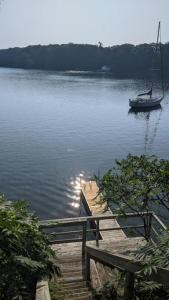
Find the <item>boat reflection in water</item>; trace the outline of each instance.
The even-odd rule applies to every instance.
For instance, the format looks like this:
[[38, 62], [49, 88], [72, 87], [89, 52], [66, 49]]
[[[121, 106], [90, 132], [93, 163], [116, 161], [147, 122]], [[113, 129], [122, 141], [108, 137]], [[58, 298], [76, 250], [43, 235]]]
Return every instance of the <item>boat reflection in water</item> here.
[[[129, 109], [128, 114], [134, 115], [135, 118], [139, 120], [145, 120], [146, 126], [145, 130], [144, 147], [145, 154], [152, 151], [152, 147], [154, 143], [157, 133], [161, 118], [162, 112], [163, 110], [161, 105], [159, 105], [155, 107], [137, 108], [138, 109], [133, 108]], [[157, 114], [157, 118], [156, 116]], [[152, 118], [153, 116], [153, 120]], [[152, 127], [151, 125], [152, 123]]]

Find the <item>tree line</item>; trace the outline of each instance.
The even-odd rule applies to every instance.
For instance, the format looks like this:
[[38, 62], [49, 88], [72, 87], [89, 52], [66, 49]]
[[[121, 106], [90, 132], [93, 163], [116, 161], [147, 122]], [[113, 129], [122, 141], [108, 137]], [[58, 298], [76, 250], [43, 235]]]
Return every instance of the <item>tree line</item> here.
[[[155, 47], [155, 44], [142, 44], [138, 45], [126, 44], [109, 47], [102, 47], [102, 45], [76, 44], [69, 43], [69, 44], [41, 46], [42, 45], [30, 46], [23, 48], [18, 48], [18, 47], [0, 50], [0, 66], [2, 67], [49, 70], [66, 71], [70, 70], [77, 71], [106, 71], [111, 73], [115, 76], [131, 77], [140, 76], [149, 76], [151, 68], [159, 69], [160, 60], [158, 51], [154, 51]], [[165, 76], [169, 78], [169, 43], [167, 43], [162, 45], [164, 61], [163, 63]]]

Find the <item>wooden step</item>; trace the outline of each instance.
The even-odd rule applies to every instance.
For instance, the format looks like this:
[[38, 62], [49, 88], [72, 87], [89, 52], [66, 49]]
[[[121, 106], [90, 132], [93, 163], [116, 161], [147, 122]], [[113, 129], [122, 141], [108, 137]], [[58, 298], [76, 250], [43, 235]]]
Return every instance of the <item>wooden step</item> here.
[[[56, 293], [56, 298], [53, 299], [60, 300], [76, 300], [74, 299], [81, 300], [87, 300], [92, 299], [92, 295], [89, 289], [89, 288], [86, 287], [86, 283], [84, 280], [83, 282], [79, 282], [75, 283], [76, 282], [70, 283], [69, 283], [62, 285], [62, 283]], [[81, 284], [83, 284], [83, 287], [81, 287]]]
[[62, 271], [62, 276], [63, 278], [72, 277], [77, 277], [82, 276], [82, 272], [78, 271], [76, 271], [72, 270], [72, 272], [67, 270], [63, 272]]
[[70, 296], [64, 298], [64, 300], [91, 300], [92, 298], [92, 294], [89, 292], [85, 294], [74, 295]]
[[59, 294], [66, 293], [64, 292], [69, 292], [69, 290], [71, 294], [73, 292], [77, 293], [89, 291], [89, 288], [85, 286], [83, 287], [69, 287], [69, 289], [66, 285], [65, 287], [61, 286], [63, 287], [59, 290], [58, 289]]
[[[81, 263], [82, 261], [82, 257], [77, 257], [69, 255], [68, 256], [69, 251], [67, 254], [68, 255], [61, 256], [60, 254], [58, 262], [59, 264], [70, 263]], [[56, 253], [57, 255], [57, 252]], [[76, 252], [75, 253], [76, 255]]]
[[74, 282], [62, 282], [61, 285], [62, 288], [71, 288], [69, 289], [74, 288], [81, 288], [86, 287], [86, 281], [82, 280], [84, 281]]
[[63, 290], [60, 292], [61, 291], [57, 292], [58, 297], [59, 296], [73, 296], [71, 295], [76, 296], [82, 295], [80, 296], [85, 296], [91, 293], [86, 287], [84, 290], [79, 290], [79, 292], [77, 288], [77, 290]]
[[58, 279], [58, 282], [65, 283], [72, 283], [84, 281], [84, 278], [82, 276], [76, 277], [70, 277], [72, 276]]
[[92, 296], [90, 293], [89, 295], [83, 296], [82, 295], [78, 297], [75, 296], [74, 298], [74, 296], [66, 298], [63, 299], [66, 300], [92, 300]]
[[55, 296], [57, 297], [52, 299], [57, 300], [92, 300], [92, 296], [90, 292], [89, 294], [85, 295], [76, 296], [72, 295], [62, 296]]
[[71, 267], [72, 266], [77, 266], [78, 267], [82, 265], [82, 260], [75, 260], [77, 261], [71, 260], [73, 261], [65, 260], [61, 260], [63, 261], [59, 261], [59, 265], [64, 267], [65, 266]]

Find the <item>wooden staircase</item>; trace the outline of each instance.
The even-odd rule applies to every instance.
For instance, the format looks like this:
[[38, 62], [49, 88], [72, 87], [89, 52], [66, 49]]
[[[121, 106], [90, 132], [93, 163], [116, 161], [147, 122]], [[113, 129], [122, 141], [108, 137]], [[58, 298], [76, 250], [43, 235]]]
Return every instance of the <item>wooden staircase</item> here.
[[[43, 220], [39, 222], [39, 229], [45, 231], [52, 248], [56, 253], [60, 266], [62, 274], [56, 292], [52, 296], [52, 300], [85, 300], [92, 299], [92, 294], [87, 282], [94, 288], [102, 287], [106, 281], [113, 279], [111, 269], [126, 270], [126, 278], [125, 291], [126, 299], [132, 300], [135, 273], [140, 270], [140, 266], [129, 254], [135, 251], [147, 242], [142, 238], [145, 228], [143, 221], [139, 215], [144, 215], [149, 221], [149, 229], [153, 242], [157, 241], [162, 230], [166, 230], [166, 227], [156, 215], [152, 212], [128, 213], [124, 215], [112, 214], [111, 210], [107, 208], [101, 198], [96, 182], [92, 181], [85, 183], [81, 188], [81, 199], [87, 210], [89, 216], [73, 218], [61, 219]], [[48, 286], [48, 282], [39, 282], [37, 286], [36, 300], [51, 300]], [[159, 269], [158, 274], [154, 274], [153, 280], [168, 285], [169, 271]], [[131, 220], [131, 224], [120, 225], [119, 221], [124, 219]], [[130, 234], [133, 229], [138, 237], [134, 237]]]
[[62, 277], [59, 280], [59, 286], [55, 300], [87, 300], [92, 299], [92, 294], [90, 289], [87, 285], [87, 283], [84, 278], [84, 271], [82, 265], [82, 256], [80, 255], [76, 256], [76, 255], [72, 256], [64, 255], [59, 259], [60, 268], [62, 273]]

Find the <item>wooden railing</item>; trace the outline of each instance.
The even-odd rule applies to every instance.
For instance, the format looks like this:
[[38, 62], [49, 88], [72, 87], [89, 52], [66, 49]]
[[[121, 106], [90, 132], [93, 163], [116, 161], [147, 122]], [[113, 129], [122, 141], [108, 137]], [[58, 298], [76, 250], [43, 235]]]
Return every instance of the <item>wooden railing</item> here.
[[[145, 230], [145, 226], [142, 219], [141, 220], [140, 215], [149, 217], [151, 219], [149, 231], [151, 232], [152, 237], [156, 236], [157, 239], [161, 231], [167, 228], [156, 215], [152, 212], [143, 212], [138, 214], [136, 213], [128, 213], [125, 215], [114, 214], [108, 215], [104, 215], [83, 217], [75, 218], [57, 219], [41, 221], [39, 222], [39, 226], [40, 230], [51, 230], [57, 229], [61, 227], [69, 227], [68, 231], [57, 231], [59, 232], [53, 231], [47, 232], [47, 237], [49, 237], [49, 244], [59, 243], [82, 242], [82, 254], [84, 258], [85, 252], [86, 242], [88, 239], [87, 234], [93, 234], [92, 237], [96, 242], [97, 247], [101, 238], [101, 232], [110, 231], [138, 229]], [[128, 220], [131, 218], [139, 218], [141, 222], [138, 224], [122, 226], [105, 228], [100, 228], [100, 221], [107, 220], [117, 219], [118, 220], [123, 219]], [[75, 227], [75, 230], [71, 230], [70, 227]], [[56, 239], [57, 237], [61, 237], [61, 239]], [[66, 236], [68, 238], [62, 238]]]
[[[86, 280], [90, 285], [90, 260], [93, 259], [93, 260], [101, 263], [112, 268], [116, 268], [118, 269], [126, 272], [126, 277], [125, 292], [124, 290], [126, 300], [132, 300], [134, 295], [134, 282], [137, 275], [136, 273], [140, 271], [143, 267], [143, 266], [140, 261], [136, 261], [134, 258], [127, 256], [119, 254], [113, 254], [95, 247], [90, 246], [86, 246], [86, 265], [85, 272]], [[157, 268], [157, 272], [153, 272], [149, 277], [150, 280], [153, 280], [159, 283], [164, 285], [169, 286], [169, 270], [161, 268]]]

